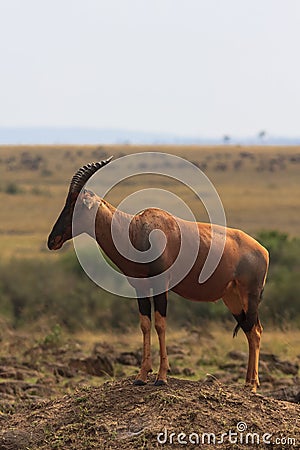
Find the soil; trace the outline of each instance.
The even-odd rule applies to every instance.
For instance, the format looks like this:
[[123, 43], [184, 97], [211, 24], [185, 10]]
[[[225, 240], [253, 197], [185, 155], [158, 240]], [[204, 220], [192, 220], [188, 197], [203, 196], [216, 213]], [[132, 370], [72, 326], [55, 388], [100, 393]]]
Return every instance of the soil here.
[[[51, 341], [25, 346], [19, 357], [3, 356], [0, 360], [0, 450], [45, 449], [117, 449], [198, 448], [247, 449], [255, 447], [281, 449], [300, 448], [300, 384], [298, 376], [298, 363], [280, 360], [275, 354], [261, 354], [261, 376], [263, 387], [258, 394], [253, 394], [244, 388], [240, 380], [246, 369], [247, 355], [242, 352], [232, 352], [227, 355], [228, 362], [212, 375], [207, 375], [205, 379], [194, 381], [181, 378], [195, 375], [189, 366], [179, 370], [178, 379], [171, 373], [166, 386], [154, 386], [155, 375], [151, 375], [146, 386], [133, 386], [134, 375], [126, 376], [126, 367], [139, 367], [141, 352], [116, 352], [106, 343], [98, 343], [89, 355], [83, 354], [80, 344], [68, 342], [58, 346]], [[179, 346], [169, 347], [170, 354], [184, 356], [184, 349]]]
[[[249, 448], [249, 444], [235, 443], [236, 438], [246, 439], [246, 433], [255, 433], [255, 439], [265, 439], [273, 444], [261, 443], [259, 448], [298, 448], [294, 443], [286, 444], [287, 437], [300, 442], [300, 428], [299, 424], [300, 408], [297, 404], [253, 394], [236, 385], [224, 385], [215, 380], [209, 379], [199, 382], [170, 378], [167, 386], [157, 387], [153, 386], [154, 376], [146, 386], [138, 387], [132, 385], [132, 377], [120, 380], [108, 382], [99, 387], [81, 387], [72, 393], [53, 400], [33, 401], [26, 401], [18, 405], [13, 414], [2, 414], [1, 420], [0, 449], [52, 449], [56, 448], [85, 449], [151, 449], [162, 447], [169, 449], [184, 447], [197, 449], [196, 439], [204, 440], [203, 448]], [[222, 433], [229, 433], [229, 429], [233, 434], [231, 440], [220, 444]], [[208, 444], [208, 436], [202, 433], [214, 433], [216, 441]], [[274, 445], [278, 438], [284, 445]]]

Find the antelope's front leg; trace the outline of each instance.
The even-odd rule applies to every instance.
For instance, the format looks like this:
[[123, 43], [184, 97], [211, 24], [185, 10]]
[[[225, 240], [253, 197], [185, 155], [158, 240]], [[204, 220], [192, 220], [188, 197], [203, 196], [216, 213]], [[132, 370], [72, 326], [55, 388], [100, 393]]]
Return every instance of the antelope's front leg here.
[[143, 335], [143, 351], [141, 368], [134, 382], [134, 385], [142, 385], [146, 384], [147, 380], [147, 376], [149, 372], [152, 372], [151, 349], [151, 303], [149, 298], [139, 298], [138, 301], [140, 316], [140, 325]]
[[166, 323], [167, 301], [167, 294], [163, 293], [154, 297], [155, 317], [155, 325], [156, 331], [158, 335], [160, 352], [160, 365], [158, 374], [154, 385], [158, 386], [163, 385], [167, 383], [167, 373], [169, 370], [169, 366], [167, 353], [166, 346], [166, 340], [165, 336], [166, 330]]

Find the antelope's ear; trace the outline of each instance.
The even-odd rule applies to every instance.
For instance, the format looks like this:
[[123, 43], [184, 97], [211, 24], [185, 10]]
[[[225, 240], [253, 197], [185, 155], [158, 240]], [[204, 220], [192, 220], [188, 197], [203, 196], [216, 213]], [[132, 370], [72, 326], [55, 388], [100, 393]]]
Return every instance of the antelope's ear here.
[[84, 190], [83, 194], [82, 195], [82, 201], [83, 203], [89, 210], [95, 206], [98, 205], [97, 199], [95, 195], [92, 191]]

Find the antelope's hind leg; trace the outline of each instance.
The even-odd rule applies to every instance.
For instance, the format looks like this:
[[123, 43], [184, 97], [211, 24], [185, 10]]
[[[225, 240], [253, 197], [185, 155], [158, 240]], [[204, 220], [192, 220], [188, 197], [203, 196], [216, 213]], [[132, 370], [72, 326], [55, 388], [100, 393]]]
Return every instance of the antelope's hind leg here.
[[139, 311], [140, 317], [140, 325], [143, 335], [143, 351], [141, 368], [134, 382], [134, 385], [145, 385], [147, 382], [147, 376], [149, 372], [152, 372], [151, 347], [151, 303], [149, 297], [144, 297], [142, 298], [138, 298]]
[[260, 384], [259, 381], [258, 372], [259, 360], [260, 346], [261, 336], [263, 328], [257, 316], [257, 322], [253, 326], [250, 331], [244, 331], [247, 337], [249, 349], [249, 353], [248, 366], [246, 378], [246, 387], [250, 387], [251, 391], [255, 393]]
[[258, 317], [258, 307], [260, 300], [259, 294], [249, 294], [244, 291], [241, 286], [236, 285], [229, 290], [223, 298], [224, 302], [235, 318], [238, 323], [234, 331], [234, 336], [236, 335], [239, 328], [242, 328], [247, 338], [249, 350], [248, 363], [245, 386], [250, 388], [254, 394], [259, 384], [258, 370], [261, 334], [263, 329]]

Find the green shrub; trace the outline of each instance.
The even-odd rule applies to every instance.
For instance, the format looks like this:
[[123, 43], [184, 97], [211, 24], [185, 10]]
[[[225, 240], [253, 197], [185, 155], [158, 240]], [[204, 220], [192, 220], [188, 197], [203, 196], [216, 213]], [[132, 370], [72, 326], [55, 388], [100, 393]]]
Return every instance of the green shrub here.
[[19, 194], [23, 192], [19, 185], [14, 182], [9, 182], [5, 188], [5, 193], [9, 194], [10, 195], [15, 195]]
[[257, 238], [268, 250], [270, 254], [270, 266], [265, 290], [261, 307], [262, 313], [266, 320], [271, 320], [276, 324], [282, 326], [293, 322], [300, 323], [300, 279], [299, 275], [300, 263], [300, 238], [291, 238], [286, 234], [273, 230], [259, 233]]
[[[49, 258], [41, 260], [21, 259], [0, 262], [0, 313], [10, 320], [15, 327], [36, 323], [40, 320], [47, 320], [50, 327], [57, 324], [73, 331], [80, 329], [95, 329], [104, 330], [123, 329], [138, 325], [138, 310], [136, 300], [122, 298], [109, 293], [95, 285], [84, 272], [79, 263], [74, 251], [68, 251], [57, 258]], [[275, 231], [265, 232], [258, 234], [258, 240], [269, 249], [271, 262], [266, 286], [261, 307], [261, 315], [264, 323], [269, 321], [281, 326], [291, 323], [300, 324], [300, 240]], [[212, 303], [191, 302], [170, 292], [169, 297], [168, 316], [170, 324], [176, 326], [193, 325], [198, 326], [207, 320], [222, 321], [231, 320], [231, 314], [222, 302]]]

